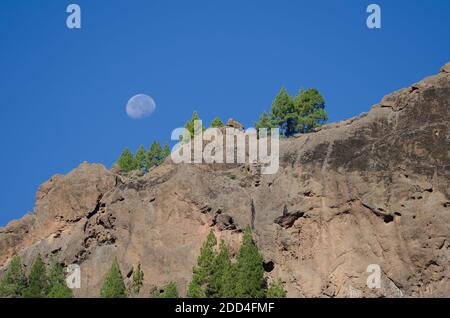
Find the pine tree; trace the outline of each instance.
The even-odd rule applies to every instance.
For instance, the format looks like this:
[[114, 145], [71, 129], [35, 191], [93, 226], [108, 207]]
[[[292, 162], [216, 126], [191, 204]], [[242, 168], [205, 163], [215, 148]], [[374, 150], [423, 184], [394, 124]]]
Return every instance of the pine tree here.
[[163, 149], [162, 150], [161, 159], [159, 164], [161, 164], [171, 155], [171, 151], [169, 146], [170, 145], [166, 143]]
[[49, 272], [49, 291], [47, 297], [50, 298], [72, 298], [73, 294], [72, 290], [67, 286], [65, 279], [64, 270], [61, 264], [54, 261], [51, 268]]
[[180, 297], [178, 291], [177, 284], [174, 282], [170, 282], [164, 286], [163, 289], [161, 289], [157, 287], [152, 287], [150, 290], [150, 295], [149, 293], [150, 298], [178, 298]]
[[281, 280], [278, 280], [273, 283], [270, 286], [267, 291], [267, 298], [286, 298], [287, 295], [282, 282]]
[[204, 127], [203, 126], [197, 127], [199, 128], [198, 131], [196, 131], [195, 122], [201, 120], [197, 112], [194, 111], [191, 119], [185, 125], [185, 129], [186, 129], [188, 133], [187, 135], [183, 136], [182, 140], [187, 141], [191, 140], [191, 138], [192, 138], [199, 133], [204, 130]]
[[214, 268], [216, 253], [214, 249], [217, 243], [217, 241], [213, 231], [211, 230], [209, 234], [200, 251], [200, 254], [197, 260], [197, 266], [193, 270], [193, 277], [188, 289], [188, 294], [187, 294], [189, 298], [203, 298], [208, 297], [207, 290]]
[[208, 285], [208, 291], [207, 293], [210, 298], [219, 298], [228, 297], [231, 293], [229, 289], [232, 288], [229, 283], [233, 282], [231, 277], [232, 273], [232, 265], [229, 253], [224, 241], [222, 240], [220, 245], [220, 249], [218, 254], [214, 261], [212, 274], [210, 281]]
[[137, 268], [133, 270], [132, 278], [131, 283], [131, 292], [134, 294], [139, 294], [140, 291], [143, 286], [144, 276], [144, 274], [142, 270], [141, 269], [141, 265], [142, 264], [138, 263]]
[[263, 259], [257, 247], [252, 238], [252, 234], [250, 228], [247, 228], [244, 234], [243, 243], [237, 255], [235, 267], [235, 277], [236, 281], [235, 290], [235, 296], [238, 298], [262, 298], [265, 294], [265, 283], [264, 276]]
[[46, 272], [46, 268], [44, 262], [39, 254], [33, 265], [31, 269], [30, 274], [28, 280], [29, 281], [28, 286], [24, 291], [23, 296], [26, 298], [45, 298], [49, 290], [49, 286], [50, 286], [48, 277]]
[[153, 142], [147, 154], [147, 165], [148, 169], [149, 169], [160, 164], [161, 160], [162, 150], [160, 143], [155, 141], [156, 142]]
[[312, 131], [315, 128], [326, 122], [328, 118], [327, 114], [325, 110], [325, 101], [323, 97], [318, 90], [314, 89], [310, 89], [306, 90], [300, 90], [298, 94], [293, 101], [295, 110], [298, 115], [298, 131], [305, 133]]
[[144, 146], [141, 145], [136, 153], [134, 161], [137, 168], [138, 169], [145, 172], [147, 171], [146, 152]]
[[294, 110], [294, 106], [292, 98], [288, 93], [284, 87], [283, 87], [278, 94], [272, 104], [272, 111], [271, 116], [273, 121], [287, 137], [292, 136], [295, 132], [297, 121], [297, 115]]
[[300, 90], [297, 96], [291, 97], [288, 93], [285, 88], [282, 88], [273, 102], [270, 114], [263, 113], [257, 123], [255, 123], [257, 129], [264, 128], [280, 127], [280, 133], [287, 137], [292, 136], [297, 133], [305, 133], [310, 132], [315, 128], [326, 122], [328, 118], [325, 108], [325, 101], [322, 95], [316, 89]]
[[259, 136], [259, 130], [265, 128], [267, 129], [267, 134], [269, 137], [270, 133], [270, 128], [276, 127], [275, 126], [272, 122], [270, 115], [265, 112], [263, 112], [259, 120], [255, 123], [255, 127], [257, 130]]
[[101, 290], [101, 298], [127, 298], [126, 289], [122, 274], [119, 267], [117, 260], [114, 260], [110, 270], [106, 277]]
[[219, 128], [224, 127], [224, 124], [219, 117], [215, 117], [211, 123], [210, 126], [212, 128]]
[[179, 295], [177, 286], [175, 282], [169, 282], [164, 288], [163, 298], [179, 298]]
[[26, 287], [27, 281], [23, 268], [20, 256], [15, 256], [12, 260], [3, 278], [0, 282], [0, 297], [5, 298], [21, 298]]
[[123, 172], [129, 172], [135, 169], [136, 169], [137, 166], [135, 158], [132, 153], [128, 148], [126, 148], [121, 155], [117, 163], [119, 165]]

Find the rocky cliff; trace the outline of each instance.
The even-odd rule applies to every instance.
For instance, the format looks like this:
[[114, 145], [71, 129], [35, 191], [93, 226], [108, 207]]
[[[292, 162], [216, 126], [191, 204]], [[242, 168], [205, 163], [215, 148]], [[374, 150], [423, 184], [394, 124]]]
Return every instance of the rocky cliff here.
[[[20, 254], [28, 268], [38, 252], [47, 259], [55, 257], [64, 264], [79, 263], [82, 273], [82, 288], [76, 291], [77, 296], [98, 297], [101, 283], [113, 260], [116, 256], [124, 274], [130, 278], [133, 265], [142, 262], [146, 286], [140, 294], [148, 296], [149, 285], [162, 285], [170, 280], [176, 280], [182, 292], [186, 288], [201, 245], [211, 228], [235, 250], [241, 239], [241, 230], [250, 225], [264, 257], [268, 279], [280, 278], [285, 282], [289, 297], [319, 297], [384, 296], [391, 297], [450, 296], [450, 197], [449, 192], [450, 164], [449, 131], [450, 63], [438, 74], [385, 97], [366, 114], [345, 121], [324, 126], [320, 131], [280, 142], [280, 169], [276, 175], [262, 175], [255, 165], [176, 165], [168, 161], [144, 175], [137, 174], [123, 175], [100, 165], [84, 163], [66, 176], [57, 175], [41, 186], [37, 193], [35, 211], [0, 230], [0, 268], [5, 268], [13, 255]], [[381, 289], [371, 289], [366, 286], [367, 266], [378, 263], [382, 272]]]

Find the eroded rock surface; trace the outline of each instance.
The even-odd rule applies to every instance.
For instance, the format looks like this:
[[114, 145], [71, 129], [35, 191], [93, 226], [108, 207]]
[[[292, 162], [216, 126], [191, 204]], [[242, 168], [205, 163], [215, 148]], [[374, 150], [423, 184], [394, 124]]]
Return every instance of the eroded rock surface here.
[[[97, 297], [101, 283], [113, 260], [116, 256], [125, 275], [130, 278], [133, 265], [141, 262], [145, 277], [145, 287], [140, 295], [147, 296], [150, 285], [161, 285], [170, 280], [177, 281], [181, 291], [185, 290], [202, 243], [211, 228], [236, 251], [239, 245], [242, 229], [251, 226], [264, 257], [268, 279], [280, 278], [285, 282], [289, 297], [403, 297], [450, 297], [450, 220], [449, 169], [450, 162], [449, 131], [450, 73], [448, 63], [439, 74], [385, 97], [366, 114], [342, 122], [326, 125], [319, 132], [281, 141], [280, 169], [276, 175], [260, 175], [257, 167], [246, 165], [175, 165], [169, 161], [145, 174], [121, 175], [119, 171], [107, 169], [100, 165], [83, 164], [66, 176], [56, 176], [39, 188], [34, 212], [0, 230], [0, 268], [5, 268], [14, 254], [21, 254], [28, 267], [38, 253], [48, 259], [55, 257], [65, 264], [80, 263], [82, 271], [82, 289], [75, 291], [78, 296]], [[369, 264], [379, 265], [382, 272], [381, 289], [369, 289], [366, 284]]]

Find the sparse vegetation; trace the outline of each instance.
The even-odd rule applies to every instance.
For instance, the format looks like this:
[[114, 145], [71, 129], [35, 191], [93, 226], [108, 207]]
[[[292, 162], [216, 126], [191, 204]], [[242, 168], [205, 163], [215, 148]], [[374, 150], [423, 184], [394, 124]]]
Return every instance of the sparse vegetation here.
[[236, 264], [234, 265], [235, 279], [234, 297], [241, 298], [261, 298], [265, 296], [265, 283], [264, 276], [263, 259], [256, 245], [253, 240], [250, 228], [247, 228], [244, 234], [243, 243], [236, 257]]
[[212, 128], [220, 128], [225, 126], [221, 119], [219, 117], [215, 117], [211, 123], [210, 126]]
[[30, 274], [28, 278], [28, 285], [23, 294], [24, 298], [45, 298], [49, 291], [50, 285], [48, 277], [46, 272], [46, 268], [44, 263], [40, 255], [36, 259], [31, 269]]
[[198, 263], [193, 270], [193, 277], [188, 289], [188, 297], [193, 298], [244, 298], [285, 297], [284, 287], [281, 281], [278, 281], [268, 289], [267, 288], [264, 276], [263, 259], [256, 245], [253, 240], [251, 231], [248, 227], [244, 234], [243, 242], [234, 261], [233, 261], [225, 244], [222, 240], [218, 251], [216, 251], [217, 241], [213, 232], [209, 234], [201, 249], [198, 259]]
[[136, 167], [136, 162], [134, 157], [132, 153], [129, 148], [126, 148], [122, 153], [117, 163], [124, 172], [129, 172], [135, 169]]
[[169, 282], [169, 283], [165, 285], [162, 289], [155, 287], [151, 288], [149, 297], [152, 298], [180, 298], [177, 285], [175, 282]]
[[27, 279], [24, 272], [20, 256], [15, 256], [12, 260], [3, 278], [0, 282], [0, 297], [7, 298], [19, 298], [23, 296], [24, 291], [27, 286]]
[[281, 280], [277, 280], [271, 284], [267, 291], [267, 298], [286, 298], [287, 295], [282, 282]]
[[20, 256], [15, 256], [11, 262], [5, 274], [0, 282], [0, 297], [7, 298], [72, 298], [73, 296], [72, 290], [68, 287], [65, 281], [64, 270], [61, 264], [54, 261], [49, 271], [47, 271], [47, 268], [41, 256], [38, 256], [34, 262], [28, 277], [25, 274]]
[[200, 251], [200, 254], [197, 261], [197, 266], [193, 270], [193, 277], [191, 282], [189, 286], [187, 296], [190, 298], [206, 298], [210, 296], [210, 286], [209, 286], [212, 276], [214, 268], [215, 263], [216, 253], [214, 249], [217, 243], [217, 240], [212, 230], [209, 234]]
[[170, 148], [168, 144], [163, 147], [162, 148], [159, 142], [153, 142], [148, 151], [145, 151], [144, 146], [140, 146], [138, 150], [134, 156], [128, 147], [123, 151], [117, 163], [117, 164], [125, 174], [134, 170], [140, 170], [146, 173], [153, 167], [156, 166], [161, 165], [170, 154]]
[[49, 292], [47, 296], [49, 298], [72, 298], [73, 294], [72, 290], [67, 286], [65, 279], [64, 270], [63, 266], [54, 260], [53, 259], [53, 263], [50, 269], [48, 277], [49, 279]]
[[126, 298], [127, 296], [126, 289], [123, 277], [118, 264], [117, 260], [115, 260], [112, 265], [110, 270], [106, 277], [101, 290], [100, 296], [103, 298]]
[[133, 271], [130, 289], [131, 294], [139, 294], [140, 291], [143, 286], [144, 278], [144, 274], [141, 268], [141, 264], [139, 262], [137, 266]]

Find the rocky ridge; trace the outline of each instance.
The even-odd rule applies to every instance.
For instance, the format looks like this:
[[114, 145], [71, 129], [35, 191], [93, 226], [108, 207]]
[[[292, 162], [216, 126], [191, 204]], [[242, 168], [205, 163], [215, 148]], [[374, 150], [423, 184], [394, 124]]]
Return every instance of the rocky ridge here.
[[[100, 165], [84, 163], [66, 176], [56, 175], [38, 189], [34, 211], [0, 229], [0, 268], [5, 268], [14, 254], [21, 254], [28, 269], [35, 256], [40, 253], [47, 260], [54, 256], [63, 264], [80, 264], [82, 273], [82, 288], [76, 291], [76, 296], [97, 297], [102, 281], [114, 258], [118, 258], [123, 274], [131, 278], [133, 265], [141, 262], [146, 284], [140, 296], [147, 296], [150, 285], [160, 285], [175, 279], [182, 292], [186, 289], [201, 245], [211, 228], [235, 250], [239, 245], [243, 228], [251, 226], [264, 257], [268, 279], [280, 278], [284, 281], [290, 297], [448, 297], [450, 293], [450, 211], [449, 179], [450, 152], [449, 143], [450, 62], [435, 75], [385, 97], [366, 114], [342, 122], [325, 125], [320, 131], [280, 142], [280, 169], [276, 175], [262, 175], [256, 165], [175, 165], [168, 160], [145, 175], [135, 173], [124, 175]], [[367, 288], [367, 267], [371, 264], [380, 265], [383, 281], [380, 289]]]

